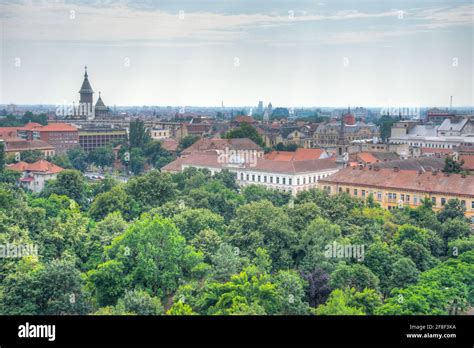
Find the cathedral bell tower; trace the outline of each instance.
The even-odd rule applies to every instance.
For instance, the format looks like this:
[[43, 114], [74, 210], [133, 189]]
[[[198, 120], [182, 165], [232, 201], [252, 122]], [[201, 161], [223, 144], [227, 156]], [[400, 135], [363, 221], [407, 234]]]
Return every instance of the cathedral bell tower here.
[[88, 79], [87, 66], [85, 66], [85, 70], [84, 79], [81, 88], [79, 92], [80, 94], [79, 115], [80, 116], [86, 117], [92, 114], [94, 110], [93, 101], [93, 96], [94, 92], [92, 88]]

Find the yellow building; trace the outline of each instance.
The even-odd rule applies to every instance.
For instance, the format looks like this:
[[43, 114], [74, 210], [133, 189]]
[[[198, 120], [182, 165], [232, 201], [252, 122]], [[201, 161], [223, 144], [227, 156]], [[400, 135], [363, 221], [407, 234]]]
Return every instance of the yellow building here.
[[457, 174], [448, 174], [436, 171], [430, 172], [384, 168], [373, 166], [367, 167], [348, 167], [326, 178], [320, 180], [319, 187], [333, 194], [342, 193], [347, 193], [352, 196], [365, 199], [372, 195], [375, 202], [379, 203], [384, 208], [389, 209], [406, 206], [416, 207], [422, 204], [422, 200], [426, 197], [434, 203], [433, 210], [439, 210], [451, 199], [459, 199], [466, 208], [466, 215], [474, 222], [474, 176], [468, 176]]

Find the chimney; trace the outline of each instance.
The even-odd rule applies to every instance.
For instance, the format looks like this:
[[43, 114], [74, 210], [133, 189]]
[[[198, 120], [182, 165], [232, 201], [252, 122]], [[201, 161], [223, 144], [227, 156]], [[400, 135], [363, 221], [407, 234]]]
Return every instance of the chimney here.
[[423, 172], [420, 168], [418, 171], [419, 176], [420, 175], [424, 173]]
[[394, 169], [394, 172], [399, 172], [399, 168], [400, 167], [396, 166], [392, 169]]
[[374, 171], [379, 171], [379, 167], [378, 166], [374, 166]]

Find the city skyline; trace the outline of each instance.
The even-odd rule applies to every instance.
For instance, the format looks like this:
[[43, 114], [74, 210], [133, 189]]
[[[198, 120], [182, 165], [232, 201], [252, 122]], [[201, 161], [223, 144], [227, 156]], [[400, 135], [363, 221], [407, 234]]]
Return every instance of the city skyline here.
[[226, 106], [256, 106], [259, 100], [278, 106], [313, 107], [326, 105], [335, 107], [360, 106], [380, 107], [395, 106], [448, 106], [450, 95], [454, 96], [453, 107], [473, 106], [473, 5], [468, 1], [425, 1], [415, 2], [395, 1], [387, 3], [343, 1], [331, 4], [308, 1], [264, 3], [244, 1], [216, 4], [206, 1], [167, 1], [144, 5], [134, 1], [101, 2], [75, 1], [69, 3], [4, 1], [0, 6], [1, 42], [1, 66], [0, 104], [57, 104], [77, 102], [83, 67], [87, 64], [95, 101], [100, 90], [106, 105], [219, 106], [223, 100]]

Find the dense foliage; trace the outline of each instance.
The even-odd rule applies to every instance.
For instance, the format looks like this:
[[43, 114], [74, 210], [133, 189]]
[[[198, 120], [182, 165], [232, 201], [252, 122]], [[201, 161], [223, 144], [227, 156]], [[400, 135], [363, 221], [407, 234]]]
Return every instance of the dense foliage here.
[[75, 169], [63, 171], [38, 195], [21, 190], [3, 169], [0, 178], [0, 246], [35, 245], [38, 251], [29, 255], [0, 258], [0, 314], [195, 315], [298, 315], [461, 314], [472, 308], [474, 301], [474, 237], [460, 201], [451, 201], [438, 213], [433, 212], [428, 201], [416, 209], [405, 208], [388, 211], [381, 209], [372, 201], [364, 202], [344, 194], [329, 196], [319, 189], [302, 192], [294, 199], [288, 194], [253, 185], [240, 189], [235, 183], [233, 174], [225, 171], [212, 177], [208, 171], [189, 168], [182, 173], [172, 174], [151, 171], [122, 183], [109, 179], [91, 184]]

